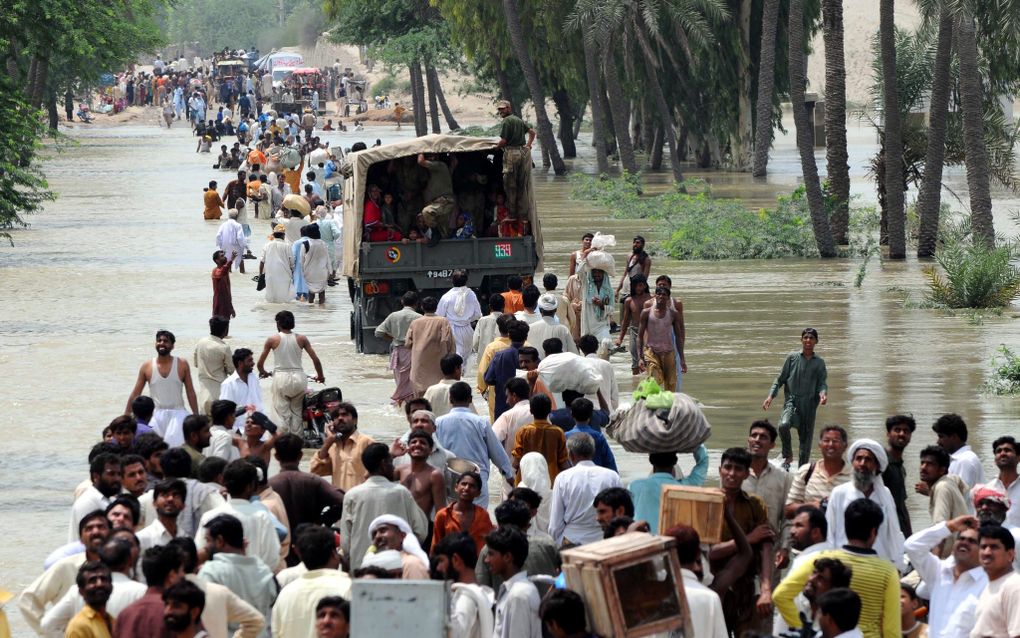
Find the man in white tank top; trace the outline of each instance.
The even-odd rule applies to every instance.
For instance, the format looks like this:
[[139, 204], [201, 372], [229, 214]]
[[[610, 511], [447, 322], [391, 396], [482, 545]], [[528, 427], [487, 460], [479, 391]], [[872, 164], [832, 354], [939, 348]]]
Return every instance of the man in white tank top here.
[[643, 309], [639, 323], [638, 350], [644, 354], [638, 366], [658, 383], [662, 389], [672, 391], [677, 384], [678, 371], [677, 366], [677, 354], [678, 352], [681, 369], [687, 369], [682, 346], [678, 349], [678, 345], [683, 343], [682, 327], [679, 316], [670, 298], [670, 290], [661, 285], [655, 291], [653, 307]]
[[[295, 325], [294, 315], [289, 311], [279, 311], [275, 317], [278, 333], [267, 338], [263, 350], [257, 363], [260, 378], [272, 377], [272, 404], [284, 432], [289, 432], [301, 436], [303, 429], [303, 419], [302, 415], [303, 403], [308, 380], [301, 364], [301, 352], [306, 352], [312, 361], [317, 375], [312, 379], [321, 384], [325, 381], [321, 363], [306, 336], [292, 332]], [[272, 373], [267, 372], [264, 365], [271, 350], [274, 354], [274, 368]]]
[[185, 406], [184, 399], [186, 395], [191, 414], [198, 414], [197, 398], [190, 375], [190, 369], [187, 361], [171, 355], [175, 342], [175, 336], [167, 330], [159, 330], [156, 334], [156, 348], [157, 356], [141, 365], [135, 385], [127, 402], [125, 414], [130, 415], [133, 401], [141, 394], [147, 382], [155, 407], [152, 419], [149, 424], [164, 440], [171, 447], [181, 446], [184, 441], [183, 422], [189, 411]]

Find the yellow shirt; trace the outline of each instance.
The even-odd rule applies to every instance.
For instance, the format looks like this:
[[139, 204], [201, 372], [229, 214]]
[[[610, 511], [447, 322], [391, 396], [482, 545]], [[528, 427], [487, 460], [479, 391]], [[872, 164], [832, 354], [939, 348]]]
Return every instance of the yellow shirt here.
[[311, 473], [322, 476], [331, 476], [333, 486], [346, 491], [366, 481], [366, 471], [361, 459], [361, 454], [367, 446], [375, 441], [371, 438], [356, 431], [345, 441], [338, 440], [329, 450], [327, 458], [323, 458], [317, 453], [312, 457], [310, 467]]
[[111, 638], [114, 622], [113, 618], [105, 612], [99, 612], [86, 605], [68, 624], [65, 635], [66, 638]]

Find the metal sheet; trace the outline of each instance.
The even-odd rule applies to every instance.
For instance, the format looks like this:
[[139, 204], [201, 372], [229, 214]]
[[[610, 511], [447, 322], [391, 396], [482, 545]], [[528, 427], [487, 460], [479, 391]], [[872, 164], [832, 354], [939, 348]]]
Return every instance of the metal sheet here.
[[356, 579], [353, 585], [351, 604], [351, 636], [446, 636], [449, 610], [449, 585], [444, 581], [419, 581]]

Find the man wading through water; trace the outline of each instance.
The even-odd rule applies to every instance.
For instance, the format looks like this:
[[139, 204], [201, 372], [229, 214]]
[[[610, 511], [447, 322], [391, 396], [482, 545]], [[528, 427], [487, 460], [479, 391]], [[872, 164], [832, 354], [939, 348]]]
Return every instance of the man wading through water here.
[[813, 352], [818, 341], [818, 332], [813, 327], [802, 330], [801, 339], [802, 351], [788, 354], [782, 368], [762, 405], [763, 410], [768, 410], [780, 387], [784, 388], [784, 405], [778, 428], [782, 444], [783, 467], [788, 470], [793, 459], [790, 431], [791, 427], [797, 428], [799, 437], [799, 465], [808, 464], [810, 457], [810, 449], [817, 407], [827, 403], [827, 373], [824, 360]]

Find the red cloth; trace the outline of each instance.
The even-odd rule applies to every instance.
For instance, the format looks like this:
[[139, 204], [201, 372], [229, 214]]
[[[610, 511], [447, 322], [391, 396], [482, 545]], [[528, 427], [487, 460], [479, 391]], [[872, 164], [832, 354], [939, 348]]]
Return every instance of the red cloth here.
[[114, 638], [138, 638], [144, 636], [148, 638], [162, 638], [170, 635], [164, 626], [164, 604], [162, 600], [162, 588], [149, 587], [143, 596], [121, 611], [116, 620], [115, 625]]
[[229, 273], [230, 273], [230, 261], [229, 263], [216, 267], [212, 272], [213, 294], [213, 306], [212, 311], [213, 315], [217, 315], [229, 320], [235, 313], [232, 303], [232, 296]]
[[382, 212], [380, 206], [371, 200], [367, 200], [364, 205], [363, 216], [363, 220], [365, 231], [369, 241], [398, 241], [402, 239], [402, 234], [397, 230], [392, 230], [382, 227]]

